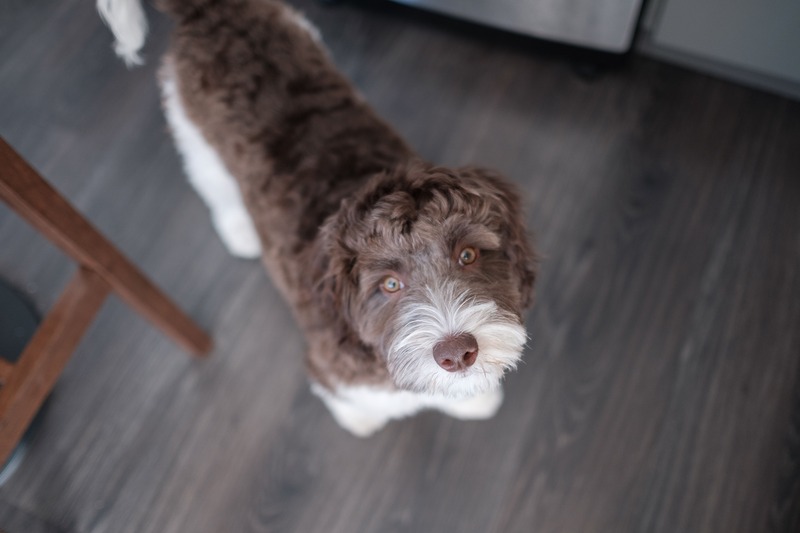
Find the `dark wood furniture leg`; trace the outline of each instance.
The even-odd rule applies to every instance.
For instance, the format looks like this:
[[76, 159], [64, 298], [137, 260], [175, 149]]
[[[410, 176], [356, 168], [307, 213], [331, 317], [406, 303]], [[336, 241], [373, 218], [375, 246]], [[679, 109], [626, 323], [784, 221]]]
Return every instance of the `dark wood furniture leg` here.
[[81, 337], [111, 290], [196, 356], [205, 354], [211, 349], [212, 341], [203, 331], [154, 285], [0, 137], [0, 199], [81, 265], [78, 271], [54, 307], [45, 318], [15, 365], [0, 364], [0, 380], [3, 384], [0, 394], [0, 466], [4, 463], [52, 388]]

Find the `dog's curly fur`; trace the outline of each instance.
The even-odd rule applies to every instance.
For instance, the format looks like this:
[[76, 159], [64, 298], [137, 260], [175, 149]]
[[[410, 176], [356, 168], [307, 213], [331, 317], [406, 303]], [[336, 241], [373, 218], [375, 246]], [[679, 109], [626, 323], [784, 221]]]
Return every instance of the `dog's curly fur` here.
[[[159, 5], [177, 21], [165, 72], [174, 81], [185, 111], [236, 179], [261, 242], [262, 259], [308, 337], [310, 374], [326, 399], [334, 398], [341, 387], [364, 386], [457, 398], [483, 394], [495, 388], [504, 371], [517, 363], [525, 339], [521, 315], [531, 301], [535, 259], [525, 231], [518, 197], [510, 183], [495, 173], [477, 168], [441, 168], [421, 161], [398, 135], [378, 117], [333, 65], [314, 33], [295, 11], [281, 3], [265, 0], [162, 0]], [[437, 366], [429, 350], [439, 339], [470, 327], [479, 345], [478, 362], [465, 372], [447, 372]], [[387, 274], [398, 278], [404, 289], [391, 294], [379, 289]], [[459, 252], [468, 245], [480, 253], [474, 264], [459, 264]]]

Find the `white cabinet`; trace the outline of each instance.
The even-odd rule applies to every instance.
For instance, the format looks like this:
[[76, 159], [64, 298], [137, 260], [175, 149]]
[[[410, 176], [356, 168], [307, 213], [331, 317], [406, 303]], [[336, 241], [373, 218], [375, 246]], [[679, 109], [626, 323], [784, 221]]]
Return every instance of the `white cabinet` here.
[[641, 42], [641, 49], [648, 53], [800, 98], [800, 0], [663, 0], [651, 4], [645, 24], [646, 31]]
[[536, 37], [613, 53], [626, 52], [630, 47], [640, 10], [642, 0], [393, 0], [398, 2], [439, 12], [482, 24]]

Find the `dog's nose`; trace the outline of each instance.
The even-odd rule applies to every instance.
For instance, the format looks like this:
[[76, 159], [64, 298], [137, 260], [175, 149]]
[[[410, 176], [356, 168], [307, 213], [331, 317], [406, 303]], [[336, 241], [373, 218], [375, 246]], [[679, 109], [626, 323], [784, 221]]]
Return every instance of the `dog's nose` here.
[[433, 349], [433, 356], [439, 366], [449, 372], [453, 372], [464, 369], [474, 364], [477, 358], [478, 352], [478, 344], [474, 336], [468, 333], [460, 333], [453, 336], [448, 337], [435, 345]]

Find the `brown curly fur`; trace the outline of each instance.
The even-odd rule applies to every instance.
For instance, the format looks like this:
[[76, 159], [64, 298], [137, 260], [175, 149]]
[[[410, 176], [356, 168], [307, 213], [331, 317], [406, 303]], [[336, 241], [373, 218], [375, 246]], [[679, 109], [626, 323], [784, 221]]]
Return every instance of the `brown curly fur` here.
[[[410, 285], [426, 283], [435, 276], [454, 276], [474, 290], [493, 298], [500, 307], [518, 316], [530, 302], [534, 276], [534, 257], [523, 227], [520, 206], [513, 188], [497, 174], [475, 168], [445, 169], [420, 162], [402, 139], [368, 107], [332, 64], [325, 50], [287, 16], [289, 8], [277, 2], [249, 0], [164, 0], [160, 5], [178, 21], [168, 58], [186, 111], [237, 179], [262, 242], [263, 261], [305, 331], [310, 345], [308, 361], [313, 378], [327, 387], [337, 383], [387, 383], [389, 378], [382, 352], [382, 331], [391, 326], [392, 301], [375, 288], [388, 270], [406, 277]], [[481, 244], [480, 266], [456, 272], [449, 257], [459, 244]]]

